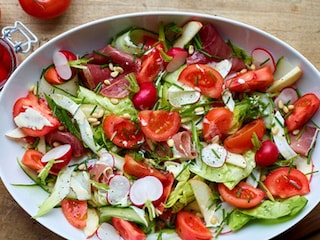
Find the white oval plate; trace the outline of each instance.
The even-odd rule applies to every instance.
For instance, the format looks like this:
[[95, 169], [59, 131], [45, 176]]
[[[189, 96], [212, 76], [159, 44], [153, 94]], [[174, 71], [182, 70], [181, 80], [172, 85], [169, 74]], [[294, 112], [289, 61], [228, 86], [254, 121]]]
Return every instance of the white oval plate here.
[[[173, 22], [181, 24], [190, 19], [196, 19], [202, 22], [212, 22], [224, 39], [229, 39], [249, 52], [256, 47], [264, 47], [273, 53], [276, 60], [281, 56], [286, 56], [293, 65], [299, 65], [304, 73], [297, 87], [303, 92], [315, 92], [320, 97], [320, 74], [312, 64], [293, 48], [273, 36], [253, 27], [234, 21], [214, 16], [192, 13], [170, 12], [149, 12], [147, 13], [139, 13], [116, 16], [88, 23], [61, 34], [38, 49], [32, 54], [16, 69], [3, 89], [0, 98], [0, 111], [1, 115], [0, 134], [0, 151], [3, 155], [0, 159], [0, 174], [4, 184], [17, 203], [31, 216], [35, 215], [39, 206], [47, 196], [45, 192], [39, 188], [18, 187], [11, 184], [19, 184], [32, 183], [18, 165], [16, 159], [22, 157], [24, 150], [16, 143], [5, 137], [6, 133], [14, 128], [12, 117], [12, 108], [16, 99], [25, 95], [29, 87], [37, 81], [43, 68], [52, 63], [52, 58], [54, 50], [66, 49], [81, 54], [100, 48], [116, 34], [130, 26], [135, 25], [156, 30], [159, 22]], [[235, 233], [220, 235], [219, 240], [242, 240], [253, 239], [257, 236], [261, 239], [269, 239], [287, 230], [301, 220], [316, 206], [320, 199], [320, 193], [319, 188], [320, 176], [316, 173], [313, 177], [311, 184], [311, 193], [306, 196], [309, 201], [304, 210], [292, 220], [279, 224], [262, 225], [258, 224], [252, 224]], [[37, 219], [41, 224], [62, 237], [69, 239], [84, 239], [83, 232], [74, 228], [67, 222], [59, 209], [55, 209], [45, 216]], [[314, 152], [314, 160], [320, 159], [320, 142]], [[320, 170], [320, 162], [315, 160], [315, 171]], [[320, 115], [318, 112], [314, 118], [315, 122], [320, 123]]]

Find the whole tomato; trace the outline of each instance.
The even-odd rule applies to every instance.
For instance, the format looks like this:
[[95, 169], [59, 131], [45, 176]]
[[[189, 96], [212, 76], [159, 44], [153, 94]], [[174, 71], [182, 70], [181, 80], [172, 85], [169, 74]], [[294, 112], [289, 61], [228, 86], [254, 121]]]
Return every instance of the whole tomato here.
[[72, 0], [19, 0], [19, 2], [23, 10], [30, 15], [37, 18], [44, 19], [49, 19], [57, 17], [63, 14], [68, 8], [71, 3]]
[[257, 151], [255, 155], [255, 159], [256, 163], [260, 166], [268, 166], [273, 164], [277, 161], [279, 153], [278, 149], [274, 142], [273, 142], [270, 140], [265, 140], [262, 144], [258, 151]]

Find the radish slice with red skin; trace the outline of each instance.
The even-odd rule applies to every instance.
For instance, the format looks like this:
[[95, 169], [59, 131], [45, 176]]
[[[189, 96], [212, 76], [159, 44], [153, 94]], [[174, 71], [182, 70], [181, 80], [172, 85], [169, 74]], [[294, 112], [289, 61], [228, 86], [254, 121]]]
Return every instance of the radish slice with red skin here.
[[109, 189], [107, 193], [107, 201], [112, 205], [116, 205], [124, 203], [126, 204], [127, 202], [127, 197], [129, 193], [130, 187], [130, 183], [128, 178], [122, 175], [115, 175], [111, 177], [108, 184], [109, 185]]
[[97, 237], [101, 240], [111, 240], [109, 239], [116, 240], [123, 240], [123, 239], [118, 232], [111, 224], [104, 222], [99, 226], [99, 228], [97, 230]]
[[69, 80], [72, 76], [72, 72], [71, 68], [68, 63], [68, 59], [67, 59], [66, 55], [59, 51], [56, 51], [53, 55], [53, 62], [55, 66], [55, 68], [58, 74], [61, 78], [65, 80]]
[[261, 67], [269, 65], [271, 68], [272, 72], [275, 72], [276, 68], [276, 65], [273, 57], [271, 53], [267, 50], [263, 48], [256, 48], [252, 51], [251, 55], [253, 59], [253, 63], [256, 67], [257, 68], [261, 68]]
[[53, 171], [62, 169], [63, 167], [67, 166], [70, 161], [71, 161], [72, 155], [72, 148], [70, 144], [65, 144], [53, 148], [43, 155], [41, 162], [46, 163], [50, 161], [51, 160], [55, 160], [57, 163], [54, 164], [52, 168]]
[[275, 105], [278, 109], [279, 105], [279, 100], [281, 100], [283, 104], [287, 105], [288, 104], [293, 104], [299, 97], [297, 93], [296, 89], [295, 89], [291, 87], [288, 87], [283, 89], [275, 100]]
[[167, 71], [169, 72], [173, 72], [183, 65], [186, 61], [186, 59], [188, 55], [187, 51], [182, 48], [176, 47], [168, 50], [167, 54], [172, 57], [172, 59], [168, 64], [166, 68]]
[[163, 186], [160, 180], [157, 178], [153, 176], [145, 176], [147, 177], [140, 178], [133, 182], [132, 186], [131, 186], [129, 195], [132, 203], [137, 206], [142, 206], [148, 201], [155, 201], [157, 200], [162, 196], [163, 192]]

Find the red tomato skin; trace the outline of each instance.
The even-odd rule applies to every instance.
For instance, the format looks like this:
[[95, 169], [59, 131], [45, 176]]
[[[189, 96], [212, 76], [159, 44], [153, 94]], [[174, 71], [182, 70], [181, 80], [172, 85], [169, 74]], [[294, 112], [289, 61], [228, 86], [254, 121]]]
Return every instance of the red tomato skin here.
[[266, 197], [266, 193], [260, 189], [256, 188], [255, 188], [249, 184], [244, 182], [240, 182], [236, 187], [231, 190], [227, 188], [224, 184], [220, 183], [218, 185], [218, 190], [223, 200], [232, 205], [238, 208], [242, 208], [246, 209], [255, 207], [256, 206]]
[[146, 137], [150, 138], [150, 139], [158, 142], [167, 140], [175, 134], [177, 133], [180, 128], [181, 124], [181, 118], [178, 112], [170, 112], [163, 110], [144, 110], [138, 113], [138, 117], [140, 122], [141, 128]]
[[241, 154], [253, 148], [252, 140], [253, 134], [255, 132], [259, 140], [262, 140], [266, 130], [264, 122], [262, 119], [256, 119], [249, 123], [244, 126], [236, 132], [225, 139], [224, 144], [225, 147], [228, 151]]
[[285, 167], [281, 167], [274, 170], [267, 175], [264, 184], [270, 192], [274, 197], [287, 198], [298, 195], [304, 195], [310, 192], [310, 187], [309, 182], [305, 174], [298, 170], [294, 168]]
[[296, 101], [294, 103], [294, 108], [290, 115], [285, 119], [285, 123], [289, 132], [290, 132], [294, 130], [299, 129], [308, 122], [317, 111], [318, 110], [320, 105], [320, 101], [318, 97], [314, 94], [313, 93], [309, 93], [304, 95]]
[[183, 69], [178, 78], [178, 81], [196, 89], [199, 89], [203, 95], [216, 99], [218, 99], [222, 96], [224, 80], [218, 71], [211, 67], [205, 64], [192, 64]]
[[162, 182], [166, 182], [167, 180], [167, 176], [163, 173], [156, 169], [151, 167], [147, 164], [142, 161], [136, 161], [131, 155], [127, 154], [126, 153], [123, 167], [123, 171], [130, 175], [135, 177], [140, 178], [147, 176], [153, 176], [157, 178]]
[[70, 224], [75, 227], [79, 229], [82, 229], [86, 227], [87, 213], [88, 208], [87, 206], [87, 202], [82, 200], [78, 200], [70, 199], [65, 198], [65, 199], [61, 201], [61, 208], [64, 215]]
[[140, 90], [133, 96], [132, 101], [136, 109], [141, 110], [143, 110], [152, 109], [152, 108], [157, 101], [158, 100], [157, 91], [156, 87], [155, 87], [153, 82], [147, 82], [140, 84]]
[[120, 234], [124, 240], [143, 240], [147, 238], [146, 234], [140, 229], [139, 230], [138, 226], [133, 223], [121, 218], [113, 217], [111, 218], [112, 224], [115, 228]]
[[230, 91], [237, 92], [261, 91], [264, 92], [267, 88], [269, 86], [274, 82], [273, 74], [270, 66], [266, 66], [259, 69], [246, 72], [238, 75], [233, 78], [227, 80], [225, 85]]
[[31, 169], [32, 169], [38, 172], [39, 171], [42, 169], [43, 169], [44, 165], [41, 161], [41, 159], [43, 155], [44, 154], [36, 150], [32, 149], [27, 149], [29, 150], [26, 150], [23, 156], [21, 161], [22, 163], [23, 164]]
[[190, 212], [185, 210], [182, 210], [178, 212], [176, 222], [176, 226], [175, 228], [177, 233], [182, 240], [211, 240], [213, 237], [211, 233], [206, 227], [198, 216]]
[[103, 124], [103, 128], [106, 135], [114, 144], [120, 147], [128, 149], [134, 149], [139, 147], [144, 141], [144, 136], [142, 132], [140, 130], [138, 125], [133, 122], [129, 119], [125, 118], [112, 114], [111, 114], [104, 119]]
[[72, 1], [73, 0], [62, 0], [64, 1], [58, 0], [19, 0], [20, 5], [25, 12], [30, 15], [37, 18], [42, 19], [49, 19], [57, 17], [63, 14], [69, 7]]
[[233, 117], [233, 113], [228, 109], [223, 107], [218, 107], [210, 110], [205, 116], [203, 122], [203, 130], [202, 130], [204, 138], [206, 142], [210, 142], [216, 136], [217, 136], [221, 139], [225, 137], [227, 134], [230, 128], [232, 121]]
[[15, 103], [13, 107], [13, 117], [16, 117], [19, 113], [24, 112], [26, 107], [28, 107], [32, 108], [36, 110], [46, 117], [50, 122], [52, 126], [45, 126], [41, 129], [35, 129], [23, 127], [20, 129], [28, 136], [35, 137], [39, 137], [43, 136], [52, 131], [58, 128], [60, 124], [59, 120], [54, 116], [52, 112], [47, 105], [47, 103], [42, 99], [37, 100], [39, 99], [33, 93], [29, 92], [27, 96], [19, 98]]
[[267, 141], [262, 142], [262, 144], [258, 151], [257, 151], [255, 155], [255, 159], [256, 163], [260, 166], [269, 166], [273, 164], [277, 161], [279, 154], [279, 152], [277, 146], [276, 147], [275, 143], [270, 140], [265, 140]]
[[154, 81], [158, 75], [164, 68], [164, 61], [161, 56], [159, 48], [160, 49], [164, 49], [163, 44], [159, 44], [152, 48], [150, 52], [142, 57], [142, 63], [141, 68], [136, 77], [139, 84], [141, 84], [147, 82], [154, 82]]
[[65, 82], [58, 74], [54, 66], [49, 67], [45, 72], [44, 75], [44, 79], [51, 84], [57, 85], [61, 84]]

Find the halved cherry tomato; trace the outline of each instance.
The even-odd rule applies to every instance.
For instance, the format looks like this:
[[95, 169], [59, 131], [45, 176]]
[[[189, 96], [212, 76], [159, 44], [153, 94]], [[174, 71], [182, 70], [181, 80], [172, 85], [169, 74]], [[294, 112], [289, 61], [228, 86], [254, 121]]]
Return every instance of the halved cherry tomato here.
[[218, 107], [210, 110], [205, 116], [203, 122], [203, 130], [202, 130], [204, 138], [207, 142], [210, 142], [217, 135], [220, 139], [226, 136], [230, 128], [233, 117], [233, 113], [228, 109], [223, 107]]
[[51, 66], [47, 69], [45, 71], [44, 75], [44, 79], [51, 84], [55, 84], [56, 85], [61, 84], [65, 82], [66, 81], [62, 79], [58, 74], [54, 66], [53, 65]]
[[261, 119], [256, 119], [249, 123], [244, 126], [236, 132], [225, 139], [224, 144], [225, 148], [229, 151], [235, 153], [243, 153], [251, 149], [252, 149], [253, 145], [252, 140], [254, 132], [257, 136], [259, 140], [263, 140], [262, 139], [265, 133], [265, 125], [263, 120]]
[[21, 127], [21, 129], [27, 136], [36, 137], [40, 137], [45, 135], [50, 132], [59, 127], [60, 123], [58, 119], [54, 116], [51, 110], [47, 105], [47, 104], [43, 99], [39, 99], [31, 92], [30, 91], [26, 97], [19, 98], [15, 103], [13, 109], [13, 117], [17, 117], [20, 113], [25, 112], [27, 108], [31, 108], [37, 111], [50, 122], [50, 126], [48, 125], [43, 126], [41, 129], [36, 129], [29, 127]]
[[259, 69], [246, 72], [229, 79], [226, 81], [225, 86], [231, 91], [238, 92], [261, 91], [265, 91], [267, 87], [271, 85], [274, 81], [273, 74], [271, 69], [270, 66], [266, 66]]
[[39, 170], [43, 169], [44, 165], [41, 161], [41, 159], [43, 155], [41, 152], [33, 149], [30, 149], [26, 150], [23, 156], [21, 161], [22, 163], [23, 164], [31, 169], [35, 170], [36, 171], [41, 171]]
[[140, 130], [138, 125], [129, 119], [112, 114], [111, 114], [104, 119], [103, 124], [103, 128], [106, 135], [114, 144], [123, 148], [130, 149], [138, 148], [144, 141], [144, 136], [142, 132]]
[[140, 229], [139, 230], [138, 226], [131, 222], [121, 218], [115, 217], [113, 217], [111, 218], [112, 224], [119, 233], [124, 240], [143, 240], [147, 238], [146, 234]]
[[152, 140], [157, 141], [166, 141], [176, 133], [177, 133], [181, 125], [181, 118], [178, 112], [170, 112], [163, 110], [144, 110], [140, 112], [139, 111], [138, 116], [142, 130], [145, 135]]
[[167, 176], [163, 173], [156, 169], [151, 167], [146, 163], [145, 163], [142, 161], [137, 161], [130, 155], [126, 154], [125, 157], [123, 168], [123, 171], [130, 175], [135, 177], [140, 178], [147, 176], [153, 176], [157, 178], [162, 182], [166, 182], [167, 180]]
[[304, 95], [296, 101], [294, 103], [294, 108], [290, 115], [285, 119], [285, 123], [289, 132], [300, 128], [309, 121], [319, 108], [320, 104], [320, 100], [319, 99], [315, 94], [311, 93]]
[[164, 69], [164, 61], [161, 56], [159, 49], [163, 49], [163, 45], [162, 44], [158, 44], [150, 50], [147, 54], [142, 57], [142, 63], [141, 68], [136, 77], [139, 84], [141, 84], [145, 82], [154, 82], [154, 81], [159, 73]]
[[266, 194], [263, 190], [256, 188], [245, 182], [241, 182], [231, 190], [226, 187], [223, 183], [219, 183], [218, 186], [218, 190], [223, 200], [232, 205], [238, 208], [252, 208], [256, 206], [265, 198]]
[[57, 17], [63, 14], [68, 8], [71, 3], [71, 0], [62, 0], [64, 1], [58, 0], [19, 0], [19, 2], [24, 11], [30, 15], [37, 18], [44, 19], [48, 19]]
[[275, 143], [270, 140], [266, 140], [262, 142], [261, 146], [258, 150], [255, 155], [255, 160], [258, 166], [268, 166], [273, 164], [277, 161], [279, 153], [279, 151]]
[[61, 201], [61, 206], [63, 214], [71, 225], [79, 229], [83, 229], [86, 225], [87, 219], [87, 212], [88, 208], [87, 205], [87, 201], [81, 200], [69, 199], [65, 198], [65, 199]]
[[176, 231], [179, 236], [183, 240], [210, 240], [213, 238], [212, 234], [206, 227], [200, 218], [196, 215], [190, 212], [185, 210], [182, 210], [178, 212], [176, 222]]
[[206, 96], [217, 99], [221, 97], [223, 90], [224, 79], [218, 71], [212, 67], [208, 65], [202, 64], [192, 64], [183, 69], [178, 78], [178, 81], [196, 89], [200, 89], [201, 93]]
[[288, 167], [282, 167], [272, 171], [272, 172], [267, 175], [264, 184], [273, 196], [283, 198], [288, 198], [297, 195], [304, 195], [310, 192], [310, 188], [308, 179], [307, 179], [306, 175], [297, 169]]

